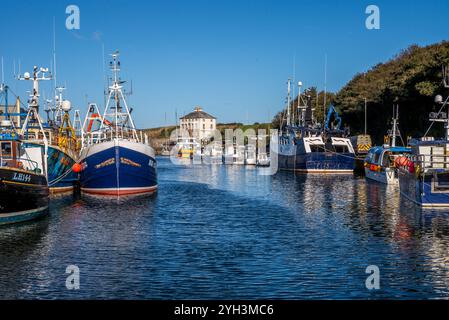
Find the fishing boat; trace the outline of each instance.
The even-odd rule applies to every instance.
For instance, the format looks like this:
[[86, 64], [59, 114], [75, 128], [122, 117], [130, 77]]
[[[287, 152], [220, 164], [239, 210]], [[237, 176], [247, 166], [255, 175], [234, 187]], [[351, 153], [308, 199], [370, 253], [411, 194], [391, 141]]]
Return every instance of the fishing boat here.
[[165, 141], [162, 145], [161, 143], [161, 150], [160, 155], [163, 156], [170, 156], [171, 152], [170, 151], [170, 140], [167, 135], [167, 127], [166, 123], [167, 121], [166, 119], [167, 117], [165, 112], [164, 132], [164, 137]]
[[182, 136], [178, 137], [177, 146], [176, 144], [175, 150], [178, 150], [178, 157], [181, 158], [187, 159], [191, 159], [194, 157], [193, 156], [200, 147], [200, 145], [195, 138], [193, 138], [187, 135], [188, 136]]
[[266, 153], [259, 153], [257, 156], [257, 161], [256, 166], [261, 167], [266, 167], [270, 166], [270, 159]]
[[[443, 113], [444, 109], [448, 107], [449, 95], [444, 102], [442, 96], [438, 95], [435, 99], [436, 104], [441, 106], [438, 112], [431, 112], [428, 117], [431, 122], [431, 127], [435, 122], [440, 122], [444, 124], [445, 134], [443, 138], [436, 139], [426, 134], [421, 139], [413, 139], [408, 143], [411, 147], [411, 153], [397, 160], [400, 192], [406, 198], [422, 207], [439, 208], [449, 208], [449, 120], [448, 115], [449, 109]], [[445, 78], [445, 87], [449, 89], [449, 78]], [[447, 77], [447, 70], [445, 73]]]
[[203, 157], [204, 163], [209, 164], [222, 164], [223, 160], [223, 151], [222, 142], [220, 141], [211, 141], [205, 148]]
[[67, 100], [62, 99], [62, 89], [55, 100], [55, 106], [52, 111], [56, 115], [54, 119], [47, 119], [47, 123], [43, 122], [39, 115], [39, 82], [43, 81], [52, 80], [51, 76], [45, 76], [49, 69], [43, 68], [39, 68], [35, 66], [33, 69], [33, 75], [27, 72], [24, 73], [23, 77], [19, 76], [19, 80], [33, 81], [33, 89], [30, 95], [29, 104], [29, 108], [37, 112], [28, 113], [23, 123], [21, 132], [24, 136], [24, 143], [29, 146], [39, 146], [42, 148], [47, 148], [47, 165], [48, 183], [51, 193], [55, 193], [72, 192], [77, 182], [78, 178], [76, 173], [72, 169], [76, 163], [79, 147], [75, 132], [71, 124], [69, 113], [71, 109], [71, 103]]
[[201, 164], [202, 162], [203, 157], [202, 148], [200, 147], [196, 149], [194, 154], [193, 155], [193, 164]]
[[249, 145], [247, 147], [246, 145], [245, 156], [245, 164], [248, 165], [256, 165], [257, 161], [256, 154], [256, 150], [255, 146]]
[[259, 134], [257, 137], [257, 147], [258, 145], [257, 154], [257, 159], [256, 166], [263, 167], [271, 166], [270, 165], [270, 159], [267, 153], [267, 148], [266, 141], [267, 135], [263, 135]]
[[161, 156], [170, 156], [170, 149], [167, 144], [168, 143], [164, 143], [162, 146], [161, 151]]
[[228, 165], [232, 165], [234, 161], [235, 148], [233, 140], [229, 140], [231, 139], [225, 141], [225, 144], [223, 158], [223, 163]]
[[110, 64], [112, 73], [112, 85], [109, 86], [108, 97], [103, 116], [93, 116], [98, 110], [91, 104], [89, 108], [85, 123], [90, 124], [94, 121], [100, 125], [96, 131], [92, 126], [85, 130], [80, 158], [80, 183], [82, 192], [95, 195], [118, 196], [137, 194], [147, 194], [154, 193], [157, 189], [157, 178], [155, 152], [149, 143], [148, 136], [142, 133], [138, 134], [122, 89], [125, 82], [119, 78], [120, 67], [119, 52], [117, 51], [112, 55], [112, 60]]
[[235, 148], [235, 152], [234, 157], [233, 164], [238, 165], [244, 165], [245, 163], [245, 147], [244, 145], [236, 144]]
[[[281, 133], [279, 136], [278, 151], [273, 155], [278, 157], [278, 165], [281, 170], [288, 170], [306, 173], [319, 173], [352, 174], [355, 166], [355, 155], [353, 147], [349, 138], [347, 129], [341, 129], [341, 119], [333, 106], [330, 106], [325, 123], [323, 128], [316, 123], [310, 95], [306, 95], [306, 100], [304, 104], [300, 105], [303, 102], [301, 94], [298, 95], [298, 106], [295, 108], [298, 110], [297, 121], [292, 121], [290, 95], [291, 82], [288, 79], [287, 112], [286, 125], [281, 128]], [[300, 82], [298, 86], [303, 85]]]
[[[366, 178], [372, 180], [386, 184], [398, 184], [398, 175], [396, 165], [398, 159], [411, 152], [411, 148], [404, 147], [404, 142], [402, 139], [398, 125], [398, 104], [393, 109], [392, 128], [384, 139], [385, 144], [382, 146], [377, 146], [370, 149], [364, 163]], [[396, 146], [396, 140], [398, 136], [402, 142], [402, 146]]]
[[[8, 106], [6, 101], [5, 107], [6, 113], [3, 114], [3, 118], [0, 122], [0, 225], [22, 222], [38, 218], [46, 214], [48, 207], [48, 198], [49, 192], [46, 173], [46, 155], [43, 148], [26, 146], [23, 142], [23, 137], [15, 127], [14, 122], [9, 119], [21, 115], [8, 113]], [[5, 89], [2, 85], [1, 92]], [[33, 109], [29, 112], [35, 112]]]

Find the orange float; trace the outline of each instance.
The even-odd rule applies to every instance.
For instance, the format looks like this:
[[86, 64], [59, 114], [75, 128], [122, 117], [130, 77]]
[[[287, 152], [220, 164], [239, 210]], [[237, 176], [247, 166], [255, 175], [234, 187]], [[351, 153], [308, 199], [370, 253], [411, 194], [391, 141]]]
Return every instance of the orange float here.
[[82, 167], [79, 163], [75, 163], [72, 167], [72, 171], [76, 173], [80, 173], [82, 169]]

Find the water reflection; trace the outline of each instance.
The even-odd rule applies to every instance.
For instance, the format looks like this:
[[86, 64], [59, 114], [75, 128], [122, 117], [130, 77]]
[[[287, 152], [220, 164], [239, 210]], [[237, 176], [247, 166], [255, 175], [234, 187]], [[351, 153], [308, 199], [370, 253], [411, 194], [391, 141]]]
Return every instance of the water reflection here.
[[[400, 298], [449, 298], [448, 270], [449, 216], [445, 211], [424, 211], [400, 197], [397, 187], [368, 182], [362, 177], [300, 175], [289, 172], [281, 172], [273, 176], [258, 175], [258, 168], [235, 166], [174, 165], [168, 160], [159, 160], [159, 192], [153, 196], [113, 199], [84, 196], [52, 198], [49, 218], [29, 224], [0, 229], [0, 297], [5, 298], [101, 298], [232, 299], [283, 298], [287, 299]], [[82, 276], [80, 291], [68, 291], [65, 287], [65, 267], [70, 264], [79, 265]], [[381, 291], [368, 291], [365, 287], [366, 267], [372, 264], [378, 265], [381, 271]]]

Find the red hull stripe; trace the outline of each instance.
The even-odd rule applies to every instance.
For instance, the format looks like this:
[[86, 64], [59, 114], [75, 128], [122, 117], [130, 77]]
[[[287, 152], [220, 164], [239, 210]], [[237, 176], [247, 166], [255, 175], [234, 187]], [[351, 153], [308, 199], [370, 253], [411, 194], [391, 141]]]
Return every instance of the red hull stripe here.
[[138, 194], [151, 193], [157, 190], [157, 186], [151, 186], [153, 187], [137, 188], [108, 188], [104, 189], [88, 188], [81, 188], [81, 192], [82, 191], [89, 194], [117, 196], [128, 195]]

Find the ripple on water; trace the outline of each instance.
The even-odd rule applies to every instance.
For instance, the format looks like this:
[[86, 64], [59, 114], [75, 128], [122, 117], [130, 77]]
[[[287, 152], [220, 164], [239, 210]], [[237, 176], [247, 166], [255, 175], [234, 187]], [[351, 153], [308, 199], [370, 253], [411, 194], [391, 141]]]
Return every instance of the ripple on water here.
[[[274, 176], [257, 175], [258, 169], [249, 169], [242, 166], [174, 166], [166, 159], [159, 159], [159, 192], [153, 196], [112, 199], [89, 197], [59, 197], [52, 199], [49, 217], [32, 223], [0, 229], [0, 297], [5, 298], [159, 298], [174, 299], [199, 298], [222, 299], [247, 298], [323, 299], [366, 298], [449, 298], [449, 252], [449, 213], [442, 211], [423, 211], [401, 198], [397, 189], [366, 181], [362, 178], [350, 176], [308, 176], [282, 172]], [[71, 291], [65, 289], [65, 268], [70, 264], [78, 265], [81, 272], [81, 290]], [[381, 290], [372, 292], [365, 289], [366, 267], [373, 264], [379, 266], [381, 273]]]

